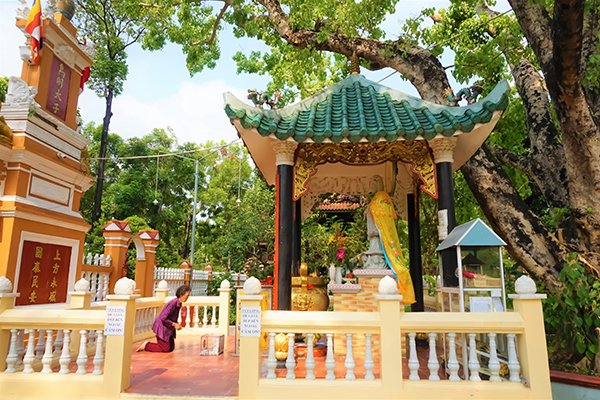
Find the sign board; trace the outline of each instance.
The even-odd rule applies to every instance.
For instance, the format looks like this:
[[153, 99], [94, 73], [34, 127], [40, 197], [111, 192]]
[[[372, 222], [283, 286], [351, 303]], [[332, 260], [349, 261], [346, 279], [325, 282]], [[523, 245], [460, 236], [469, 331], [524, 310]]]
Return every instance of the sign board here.
[[470, 312], [492, 312], [492, 297], [477, 297], [473, 296], [469, 298], [470, 306]]
[[126, 306], [106, 306], [106, 313], [105, 328], [104, 332], [105, 336], [123, 336], [125, 329], [125, 324]]
[[261, 307], [241, 307], [241, 315], [240, 332], [240, 336], [252, 336], [259, 337], [261, 332]]
[[71, 74], [71, 68], [55, 56], [53, 59], [51, 69], [50, 76], [48, 82], [49, 87], [46, 105], [46, 110], [63, 120], [66, 119], [70, 82]]
[[72, 249], [71, 247], [30, 241], [24, 241], [21, 250], [21, 263], [19, 271], [18, 290], [21, 295], [16, 301], [16, 305], [62, 303], [66, 302], [67, 290]]

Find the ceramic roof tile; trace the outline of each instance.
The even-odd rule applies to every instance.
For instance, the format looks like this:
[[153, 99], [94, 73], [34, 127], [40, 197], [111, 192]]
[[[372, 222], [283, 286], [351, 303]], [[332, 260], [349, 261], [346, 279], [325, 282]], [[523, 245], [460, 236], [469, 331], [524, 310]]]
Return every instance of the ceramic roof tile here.
[[376, 142], [382, 139], [387, 141], [406, 140], [414, 140], [419, 137], [431, 139], [438, 135], [451, 136], [457, 131], [468, 132], [472, 131], [477, 123], [489, 123], [494, 112], [505, 109], [508, 103], [508, 83], [502, 80], [489, 95], [476, 103], [465, 107], [454, 107], [435, 104], [402, 93], [370, 81], [359, 75], [353, 75], [318, 94], [280, 110], [269, 110], [256, 108], [244, 103], [229, 93], [225, 93], [225, 110], [230, 119], [237, 119], [245, 129], [255, 128], [261, 136], [274, 136], [282, 141], [291, 138], [298, 142], [310, 140], [319, 143], [326, 141], [337, 143], [345, 141], [355, 142], [364, 141]]

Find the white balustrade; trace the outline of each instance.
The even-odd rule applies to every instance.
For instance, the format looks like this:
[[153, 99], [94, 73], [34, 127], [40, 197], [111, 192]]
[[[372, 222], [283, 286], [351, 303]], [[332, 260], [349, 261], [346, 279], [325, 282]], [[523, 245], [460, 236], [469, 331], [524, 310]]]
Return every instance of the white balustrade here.
[[428, 367], [430, 372], [429, 379], [431, 381], [439, 381], [440, 379], [438, 374], [439, 364], [437, 357], [436, 348], [436, 341], [437, 333], [429, 333], [429, 352]]
[[28, 341], [27, 350], [24, 357], [24, 368], [23, 373], [33, 373], [34, 371], [33, 365], [35, 358], [35, 329], [28, 329]]
[[296, 363], [294, 357], [294, 353], [295, 333], [288, 333], [288, 350], [287, 359], [285, 365], [287, 370], [286, 379], [291, 380], [295, 379], [296, 375], [295, 376], [295, 371]]
[[69, 374], [69, 365], [71, 361], [70, 351], [71, 337], [70, 335], [71, 331], [69, 330], [64, 330], [64, 337], [62, 351], [59, 360], [60, 367], [59, 374]]
[[468, 365], [470, 372], [470, 378], [469, 376], [470, 381], [482, 381], [479, 375], [480, 365], [478, 358], [477, 350], [476, 345], [476, 333], [468, 333], [469, 343], [469, 358]]
[[497, 354], [496, 333], [489, 333], [488, 336], [490, 354], [488, 366], [490, 371], [491, 376], [490, 377], [490, 381], [495, 382], [502, 381], [499, 375], [500, 367], [500, 363]]
[[313, 341], [314, 335], [313, 333], [306, 333], [307, 343], [307, 349], [305, 365], [306, 369], [306, 379], [310, 380], [314, 380], [315, 378], [314, 370], [315, 366], [314, 353], [314, 345]]
[[456, 344], [455, 339], [457, 334], [452, 332], [447, 334], [448, 340], [449, 349], [448, 364], [448, 369], [450, 373], [449, 378], [450, 381], [460, 381], [460, 378], [458, 374], [459, 368], [459, 364], [457, 359], [456, 350]]
[[346, 354], [345, 365], [346, 371], [345, 380], [357, 380], [354, 373], [355, 363], [353, 356], [352, 341], [352, 333], [348, 333], [346, 336]]
[[80, 330], [80, 344], [79, 351], [77, 359], [77, 369], [76, 374], [86, 374], [86, 366], [88, 358], [87, 353], [87, 330]]
[[365, 357], [364, 366], [366, 371], [365, 376], [365, 380], [373, 380], [375, 379], [373, 371], [374, 367], [374, 364], [372, 352], [372, 334], [365, 334]]
[[520, 366], [517, 358], [515, 342], [515, 334], [507, 334], [508, 348], [508, 367], [510, 375], [509, 382], [520, 382]]
[[275, 338], [276, 332], [269, 332], [268, 337], [268, 357], [266, 362], [267, 370], [267, 374], [266, 379], [276, 379], [275, 369], [277, 365], [277, 361], [275, 357]]
[[416, 343], [415, 341], [416, 333], [412, 332], [409, 335], [409, 359], [408, 364], [410, 373], [409, 380], [416, 381], [421, 380], [418, 374], [419, 364], [416, 349]]
[[6, 360], [6, 368], [5, 372], [10, 373], [15, 373], [16, 369], [15, 367], [17, 360], [17, 329], [11, 329], [10, 332], [11, 333], [9, 351]]
[[103, 352], [104, 335], [102, 330], [96, 330], [96, 338], [97, 336], [95, 354], [93, 361], [94, 368], [93, 373], [94, 375], [98, 375], [102, 374], [102, 365], [104, 361], [104, 350]]
[[335, 361], [333, 349], [333, 334], [327, 333], [327, 352], [325, 365], [326, 367], [326, 380], [335, 380], [335, 375], [334, 371], [335, 367]]
[[45, 348], [45, 336], [43, 331], [42, 330], [38, 330], [38, 339], [37, 344], [35, 348], [35, 359], [41, 361]]
[[[43, 367], [40, 373], [47, 374], [52, 372], [51, 366], [53, 359], [53, 330], [46, 330], [47, 337], [46, 338], [46, 343], [45, 350], [44, 354], [42, 358], [42, 363]], [[44, 331], [40, 331], [40, 334], [43, 334]]]

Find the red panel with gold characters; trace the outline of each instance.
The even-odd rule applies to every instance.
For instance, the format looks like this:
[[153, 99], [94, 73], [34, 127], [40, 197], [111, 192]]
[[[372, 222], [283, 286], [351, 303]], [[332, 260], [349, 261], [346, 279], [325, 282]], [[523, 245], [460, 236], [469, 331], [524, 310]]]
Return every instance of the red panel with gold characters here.
[[64, 121], [66, 117], [71, 73], [71, 68], [69, 67], [57, 57], [54, 57], [48, 83], [49, 87], [47, 100], [46, 109]]
[[57, 303], [66, 302], [69, 267], [72, 248], [68, 246], [64, 246], [28, 241], [24, 241], [23, 246], [18, 287], [18, 291], [21, 295], [16, 301], [16, 305], [23, 305]]

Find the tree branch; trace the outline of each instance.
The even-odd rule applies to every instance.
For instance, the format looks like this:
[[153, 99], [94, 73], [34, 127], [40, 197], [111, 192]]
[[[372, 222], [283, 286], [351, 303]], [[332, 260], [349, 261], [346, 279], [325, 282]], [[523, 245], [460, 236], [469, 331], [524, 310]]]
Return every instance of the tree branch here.
[[211, 45], [214, 43], [216, 36], [217, 30], [222, 19], [226, 11], [231, 4], [232, 0], [224, 0], [224, 4], [217, 17], [214, 23], [210, 38], [207, 42], [207, 44]]
[[532, 48], [544, 71], [550, 70], [552, 62], [552, 50], [553, 46], [551, 34], [551, 20], [547, 12], [542, 5], [538, 2], [530, 0], [508, 0], [515, 14], [523, 32], [528, 42]]
[[288, 17], [277, 0], [258, 0], [266, 9], [270, 23], [279, 35], [291, 45], [302, 48], [311, 48], [338, 53], [350, 58], [353, 53], [364, 59], [370, 64], [378, 67], [383, 66], [395, 69], [412, 83], [423, 98], [441, 103], [445, 101], [444, 91], [449, 85], [444, 69], [439, 60], [426, 49], [416, 46], [406, 46], [402, 40], [383, 42], [371, 39], [358, 37], [350, 37], [335, 33], [330, 34], [323, 38], [319, 38], [318, 31], [306, 29], [295, 29], [290, 25]]
[[580, 68], [581, 64], [582, 43], [583, 37], [583, 20], [584, 0], [556, 0], [554, 7], [554, 18], [552, 26], [553, 56], [553, 62], [555, 74], [553, 78], [560, 82], [559, 87], [562, 95], [573, 97], [578, 95], [580, 91], [581, 72]]

